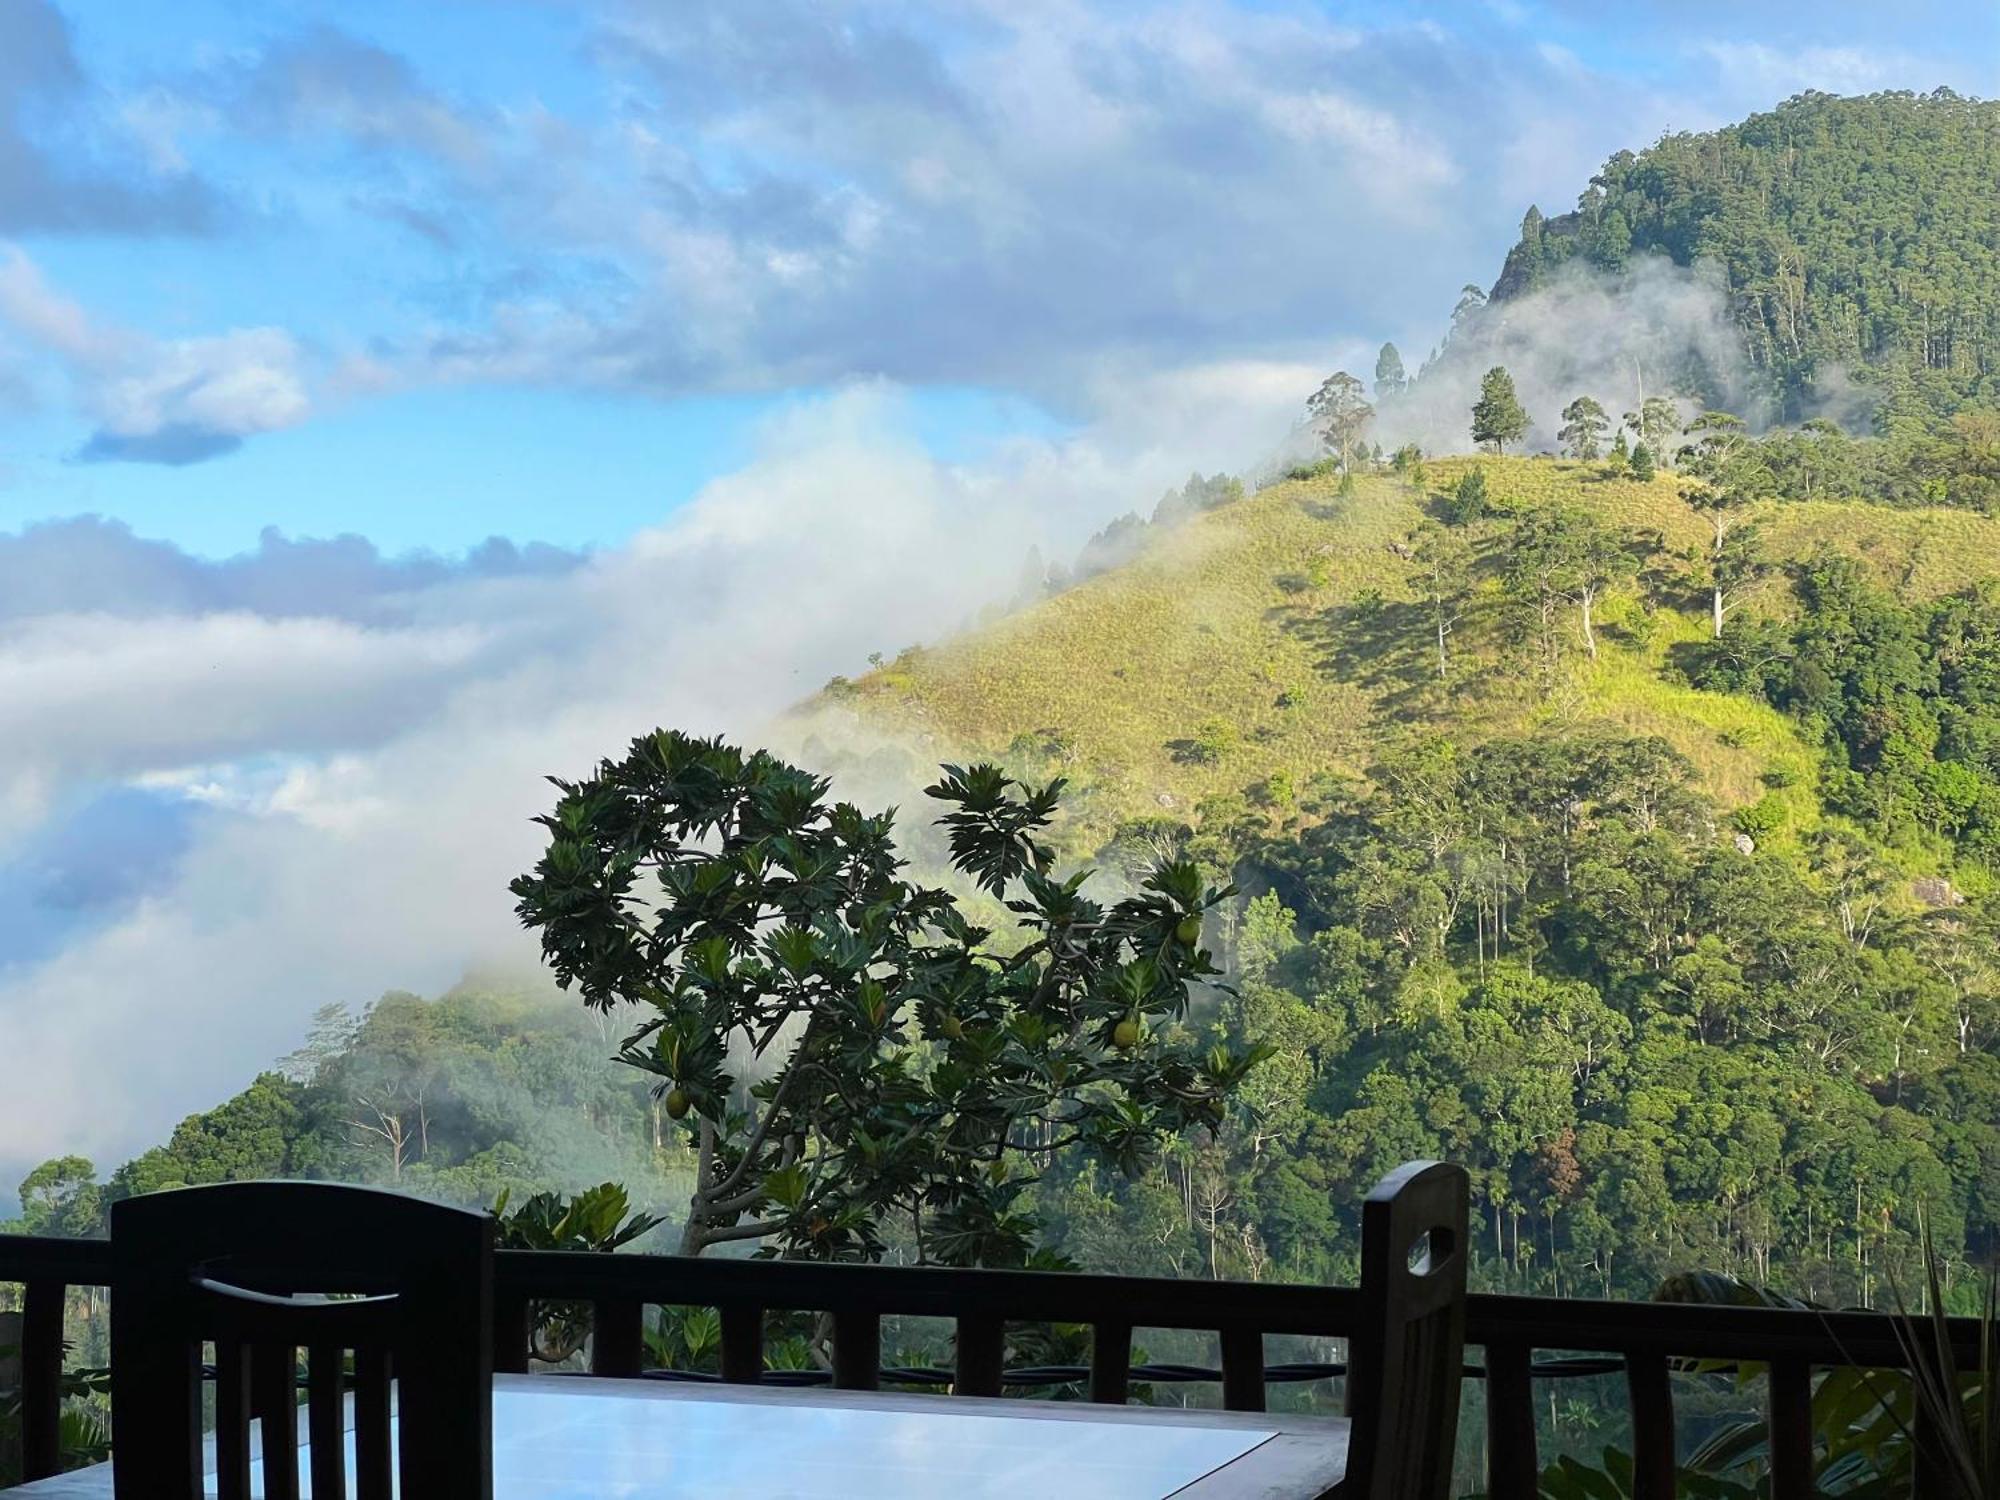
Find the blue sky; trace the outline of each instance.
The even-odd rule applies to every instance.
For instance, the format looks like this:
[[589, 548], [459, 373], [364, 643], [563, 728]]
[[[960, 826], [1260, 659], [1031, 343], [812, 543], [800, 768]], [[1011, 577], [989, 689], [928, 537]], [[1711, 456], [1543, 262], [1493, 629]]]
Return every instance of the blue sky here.
[[[1434, 334], [1460, 280], [1488, 278], [1526, 201], [1561, 208], [1605, 153], [1673, 128], [1710, 126], [1803, 87], [1987, 87], [2000, 65], [2000, 23], [1984, 0], [1899, 6], [1531, 3], [1110, 6], [448, 3], [95, 5], [5, 0], [24, 75], [0, 80], [14, 124], [0, 172], [37, 177], [0, 208], [0, 240], [34, 278], [33, 300], [64, 305], [92, 331], [87, 349], [55, 347], [18, 305], [0, 328], [0, 524], [99, 512], [209, 556], [247, 549], [265, 527], [453, 551], [494, 533], [573, 546], [615, 544], [743, 461], [748, 436], [771, 407], [853, 378], [891, 378], [944, 454], [1088, 423], [1091, 362], [1283, 357]], [[250, 383], [190, 404], [186, 380]], [[1127, 251], [1153, 263], [1125, 276]]]
[[[1395, 339], [1413, 366], [1440, 335], [1463, 283], [1490, 282], [1529, 202], [1560, 212], [1612, 151], [1739, 118], [1803, 89], [2000, 89], [2000, 10], [1986, 0], [1905, 3], [1153, 0], [343, 0], [0, 0], [0, 1054], [0, 1173], [67, 1149], [116, 1163], [293, 1046], [314, 1006], [448, 984], [471, 961], [531, 959], [508, 910], [551, 772], [573, 771], [657, 722], [754, 735], [833, 672], [960, 628], [1011, 587], [1030, 543], [1057, 554], [1189, 472], [1253, 464], [1282, 442], [1318, 379]], [[161, 1033], [205, 1037], [200, 1057], [161, 1056]], [[1699, 307], [1700, 292], [1665, 284], [1659, 305]]]

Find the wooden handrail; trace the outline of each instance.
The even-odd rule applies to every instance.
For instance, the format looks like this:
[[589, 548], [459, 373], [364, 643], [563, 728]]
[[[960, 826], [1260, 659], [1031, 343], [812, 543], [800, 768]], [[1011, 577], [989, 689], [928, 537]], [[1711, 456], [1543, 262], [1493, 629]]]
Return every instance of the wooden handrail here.
[[[1133, 1328], [1205, 1329], [1222, 1335], [1226, 1369], [1218, 1376], [1232, 1405], [1261, 1405], [1261, 1339], [1266, 1333], [1345, 1338], [1359, 1317], [1358, 1293], [1350, 1288], [1099, 1275], [544, 1251], [501, 1251], [496, 1255], [495, 1294], [500, 1368], [525, 1368], [528, 1304], [539, 1301], [589, 1302], [596, 1316], [593, 1373], [628, 1376], [640, 1371], [643, 1309], [648, 1305], [713, 1306], [722, 1315], [722, 1379], [746, 1384], [762, 1378], [762, 1318], [765, 1310], [826, 1312], [833, 1316], [835, 1384], [866, 1389], [878, 1380], [881, 1317], [895, 1315], [953, 1318], [959, 1330], [959, 1385], [969, 1395], [999, 1390], [1000, 1330], [1008, 1323], [1079, 1323], [1093, 1330], [1087, 1392], [1092, 1401], [1121, 1402], [1129, 1395]], [[1769, 1403], [1776, 1495], [1807, 1494], [1811, 1449], [1809, 1381], [1815, 1367], [1902, 1368], [1909, 1363], [1908, 1338], [1927, 1348], [1931, 1333], [1877, 1313], [1474, 1294], [1467, 1301], [1466, 1340], [1486, 1352], [1488, 1446], [1495, 1495], [1517, 1493], [1538, 1466], [1530, 1381], [1557, 1368], [1533, 1360], [1534, 1351], [1598, 1353], [1622, 1358], [1633, 1403], [1642, 1494], [1661, 1494], [1671, 1484], [1673, 1403], [1663, 1380], [1675, 1361], [1765, 1362], [1773, 1367]], [[54, 1472], [61, 1368], [61, 1309], [69, 1287], [111, 1285], [110, 1246], [103, 1241], [0, 1235], [0, 1283], [24, 1283], [23, 1422], [27, 1478]], [[1947, 1332], [1961, 1366], [1977, 1366], [1980, 1335], [1977, 1319], [1948, 1319]]]

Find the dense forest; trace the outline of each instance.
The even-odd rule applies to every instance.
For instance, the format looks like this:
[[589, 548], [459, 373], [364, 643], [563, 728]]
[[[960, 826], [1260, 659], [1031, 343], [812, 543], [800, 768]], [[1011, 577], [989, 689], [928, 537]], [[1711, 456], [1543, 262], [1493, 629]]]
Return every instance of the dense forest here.
[[1666, 256], [1681, 267], [1710, 266], [1722, 276], [1747, 351], [1786, 420], [1810, 416], [1839, 380], [1850, 378], [1875, 388], [1878, 420], [1885, 425], [1995, 401], [2000, 392], [2000, 114], [2000, 103], [1961, 98], [1943, 90], [1930, 95], [1888, 93], [1850, 99], [1812, 92], [1717, 132], [1671, 134], [1643, 151], [1617, 153], [1595, 176], [1573, 212], [1547, 218], [1531, 207], [1491, 294], [1496, 305], [1521, 298], [1572, 261], [1616, 273], [1646, 255]]

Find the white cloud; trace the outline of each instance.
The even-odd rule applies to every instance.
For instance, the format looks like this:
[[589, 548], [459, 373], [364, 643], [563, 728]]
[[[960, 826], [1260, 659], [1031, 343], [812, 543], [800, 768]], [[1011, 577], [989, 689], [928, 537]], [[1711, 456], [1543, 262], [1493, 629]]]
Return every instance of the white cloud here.
[[0, 245], [0, 321], [61, 363], [82, 407], [99, 426], [85, 455], [187, 462], [225, 450], [247, 436], [295, 425], [310, 413], [303, 353], [293, 336], [280, 328], [241, 329], [218, 335], [164, 340], [102, 322], [53, 287], [19, 247]]
[[755, 460], [628, 545], [551, 576], [447, 577], [409, 597], [399, 620], [366, 629], [346, 620], [178, 612], [121, 618], [51, 612], [0, 629], [0, 742], [29, 749], [0, 773], [0, 818], [17, 799], [16, 824], [105, 778], [202, 803], [194, 846], [135, 903], [44, 962], [0, 968], [0, 1032], [7, 1044], [8, 1086], [0, 1092], [0, 1168], [75, 1149], [111, 1163], [161, 1137], [181, 1113], [214, 1104], [295, 1043], [315, 1006], [447, 984], [471, 961], [530, 959], [505, 883], [533, 861], [548, 773], [575, 774], [659, 723], [754, 737], [773, 715], [875, 652], [940, 638], [1013, 589], [1028, 544], [1067, 551], [1104, 518], [1231, 454], [1242, 462], [1281, 437], [1306, 388], [1305, 371], [1276, 366], [1150, 373], [1109, 387], [1105, 422], [1067, 439], [1012, 444], [975, 468], [937, 463], [913, 437], [897, 391], [873, 384], [793, 408], [768, 427]]

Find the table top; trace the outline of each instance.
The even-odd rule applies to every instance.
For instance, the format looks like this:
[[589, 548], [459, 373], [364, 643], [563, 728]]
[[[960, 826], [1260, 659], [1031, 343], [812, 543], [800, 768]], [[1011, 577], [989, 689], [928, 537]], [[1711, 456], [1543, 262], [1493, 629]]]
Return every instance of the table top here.
[[[494, 1388], [494, 1500], [676, 1500], [680, 1497], [750, 1496], [763, 1500], [935, 1500], [1167, 1500], [1317, 1500], [1335, 1490], [1344, 1472], [1348, 1430], [1344, 1421], [1285, 1415], [994, 1399], [503, 1374]], [[17, 1488], [21, 1500], [104, 1500], [112, 1494], [109, 1464]]]

